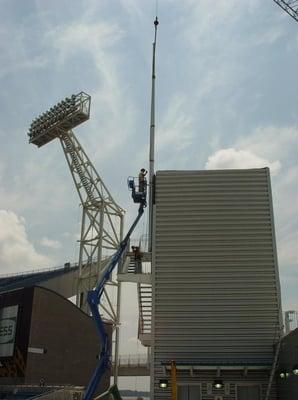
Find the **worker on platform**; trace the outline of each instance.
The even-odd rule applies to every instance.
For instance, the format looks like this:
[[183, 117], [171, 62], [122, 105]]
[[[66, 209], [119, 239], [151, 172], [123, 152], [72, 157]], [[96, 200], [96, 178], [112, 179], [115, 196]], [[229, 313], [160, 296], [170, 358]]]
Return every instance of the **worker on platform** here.
[[140, 171], [138, 178], [139, 180], [139, 192], [144, 192], [146, 189], [146, 175], [148, 171], [146, 171], [143, 167]]
[[134, 257], [135, 267], [135, 273], [141, 273], [142, 271], [142, 253], [140, 251], [140, 247], [138, 246], [131, 246]]

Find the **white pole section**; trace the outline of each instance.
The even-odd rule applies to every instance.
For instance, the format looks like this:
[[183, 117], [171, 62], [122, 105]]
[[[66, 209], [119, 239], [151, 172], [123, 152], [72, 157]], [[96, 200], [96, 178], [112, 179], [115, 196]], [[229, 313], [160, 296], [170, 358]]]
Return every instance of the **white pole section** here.
[[152, 235], [153, 213], [153, 188], [154, 166], [154, 159], [155, 137], [155, 77], [156, 79], [155, 72], [155, 53], [156, 47], [157, 27], [159, 23], [157, 16], [154, 22], [155, 30], [153, 46], [152, 71], [152, 79], [151, 102], [151, 108], [150, 131], [150, 140], [149, 163], [149, 230], [148, 247], [148, 251], [151, 252], [152, 250]]

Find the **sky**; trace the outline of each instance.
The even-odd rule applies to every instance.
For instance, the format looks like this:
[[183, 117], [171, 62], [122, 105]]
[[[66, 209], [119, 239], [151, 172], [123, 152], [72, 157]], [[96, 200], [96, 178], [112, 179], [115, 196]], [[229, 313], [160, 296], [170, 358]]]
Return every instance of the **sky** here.
[[[214, 2], [206, 0], [159, 0], [157, 9], [155, 0], [0, 0], [0, 111], [0, 260], [1, 274], [62, 265], [77, 260], [81, 212], [77, 195], [58, 139], [40, 148], [28, 144], [27, 132], [32, 119], [69, 95], [83, 90], [92, 96], [91, 119], [74, 130], [76, 135], [118, 204], [126, 210], [126, 228], [137, 210], [127, 189], [126, 180], [129, 175], [136, 175], [141, 167], [148, 168], [152, 45], [156, 10], [160, 21], [157, 43], [156, 116], [156, 170], [181, 169], [201, 170], [206, 169], [270, 167], [283, 308], [298, 310], [298, 186], [298, 125], [296, 80], [298, 59], [298, 24], [271, 0], [218, 0]], [[122, 346], [124, 352], [141, 353], [145, 351], [138, 343], [135, 318], [137, 307], [136, 287], [128, 285], [129, 294], [122, 302], [123, 327]], [[137, 235], [146, 231], [147, 223], [144, 218]]]

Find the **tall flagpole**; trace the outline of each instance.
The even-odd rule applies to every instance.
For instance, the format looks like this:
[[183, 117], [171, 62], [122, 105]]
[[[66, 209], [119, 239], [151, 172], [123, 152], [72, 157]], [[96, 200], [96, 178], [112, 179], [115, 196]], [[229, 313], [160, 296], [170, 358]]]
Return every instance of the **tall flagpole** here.
[[155, 71], [155, 55], [156, 45], [157, 31], [157, 27], [159, 23], [157, 16], [154, 22], [155, 30], [153, 46], [152, 71], [152, 78], [151, 101], [151, 107], [150, 130], [150, 140], [149, 163], [149, 234], [148, 251], [151, 252], [152, 250], [152, 237], [153, 215], [153, 198], [154, 162], [155, 133], [155, 78], [156, 80]]

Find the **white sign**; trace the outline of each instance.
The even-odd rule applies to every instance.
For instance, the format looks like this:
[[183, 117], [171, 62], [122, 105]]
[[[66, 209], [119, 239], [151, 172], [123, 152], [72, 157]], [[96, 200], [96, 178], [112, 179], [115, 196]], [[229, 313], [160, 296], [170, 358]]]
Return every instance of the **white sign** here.
[[0, 309], [0, 357], [9, 357], [13, 356], [14, 350], [16, 332], [17, 322], [18, 309], [18, 305], [11, 306], [5, 307]]
[[3, 319], [1, 320], [0, 321], [0, 344], [9, 343], [13, 342], [15, 337], [16, 327], [16, 320], [14, 319]]

